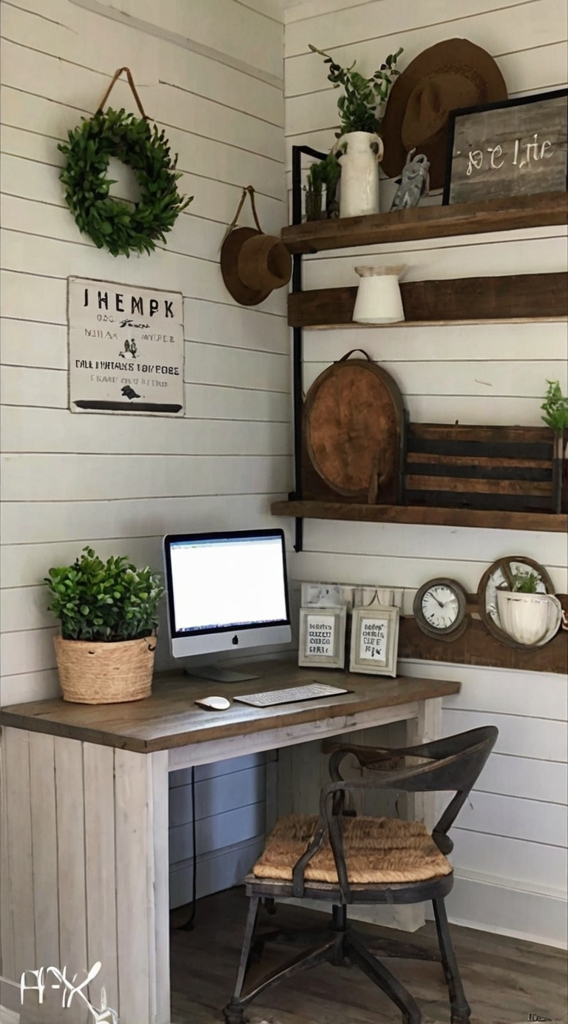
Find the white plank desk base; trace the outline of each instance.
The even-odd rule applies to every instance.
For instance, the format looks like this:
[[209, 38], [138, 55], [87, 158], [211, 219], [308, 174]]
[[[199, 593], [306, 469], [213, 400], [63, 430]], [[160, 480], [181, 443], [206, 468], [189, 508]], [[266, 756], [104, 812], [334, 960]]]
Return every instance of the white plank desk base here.
[[[23, 971], [54, 965], [80, 974], [100, 959], [103, 968], [91, 988], [91, 1001], [99, 1006], [101, 985], [106, 988], [107, 1004], [119, 1011], [120, 1024], [170, 1024], [168, 861], [168, 771], [222, 760], [251, 752], [272, 750], [404, 721], [409, 741], [420, 742], [439, 736], [442, 697], [434, 698], [226, 738], [221, 738], [145, 753], [4, 725], [2, 737], [3, 830], [2, 859], [2, 974], [18, 982]], [[75, 1002], [65, 1013], [65, 1024], [85, 1024], [90, 1017], [83, 1003]], [[414, 811], [432, 825], [434, 807], [429, 796]], [[398, 917], [392, 922], [415, 929], [424, 919], [410, 906], [411, 918]]]

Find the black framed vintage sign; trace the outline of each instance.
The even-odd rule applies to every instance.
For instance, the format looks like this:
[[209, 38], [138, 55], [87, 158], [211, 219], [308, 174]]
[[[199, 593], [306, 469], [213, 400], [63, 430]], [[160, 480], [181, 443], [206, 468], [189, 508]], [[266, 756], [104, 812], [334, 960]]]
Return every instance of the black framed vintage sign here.
[[184, 353], [183, 298], [182, 293], [102, 281], [70, 277], [68, 281], [69, 389], [69, 406], [72, 412], [98, 412], [134, 414], [184, 415]]
[[567, 187], [568, 89], [554, 91], [491, 104], [451, 111], [449, 124], [447, 168], [443, 204], [471, 202], [518, 195], [564, 191]]

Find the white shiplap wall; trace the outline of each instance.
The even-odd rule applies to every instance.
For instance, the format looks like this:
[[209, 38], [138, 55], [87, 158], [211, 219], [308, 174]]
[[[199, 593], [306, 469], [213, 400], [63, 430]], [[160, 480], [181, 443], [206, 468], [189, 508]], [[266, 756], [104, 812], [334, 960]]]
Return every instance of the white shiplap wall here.
[[[449, 905], [454, 921], [560, 944], [566, 942], [566, 678], [559, 676], [412, 663], [399, 666], [407, 673], [462, 679], [462, 694], [447, 701], [443, 726], [447, 734], [492, 721], [501, 729], [497, 749], [458, 825], [455, 857], [458, 882]], [[493, 53], [514, 96], [567, 85], [566, 0], [430, 0], [420, 5], [411, 0], [372, 0], [363, 4], [337, 0], [313, 0], [288, 10], [285, 37], [286, 124], [288, 175], [292, 144], [308, 144], [325, 151], [334, 143], [337, 94], [328, 83], [321, 58], [308, 52], [308, 42], [330, 51], [341, 64], [356, 60], [363, 73], [371, 73], [390, 52], [403, 45], [400, 69], [426, 47], [452, 36], [464, 36]], [[389, 371], [400, 386], [413, 421], [538, 425], [546, 378], [558, 378], [566, 391], [567, 325], [550, 323], [322, 331], [305, 332], [305, 389], [329, 362], [360, 346]], [[292, 573], [296, 580], [319, 580], [415, 587], [436, 575], [452, 576], [474, 591], [487, 564], [502, 555], [519, 551], [546, 564], [558, 591], [567, 591], [566, 538], [557, 534], [305, 521], [305, 553], [293, 557]], [[333, 252], [304, 258], [305, 289], [356, 284], [355, 263], [407, 263], [407, 280], [566, 270], [567, 258], [566, 230], [548, 228]], [[382, 188], [382, 209], [389, 209], [394, 186], [386, 181]]]
[[[256, 310], [239, 307], [224, 289], [218, 264], [220, 244], [245, 184], [255, 185], [263, 229], [277, 233], [285, 221], [282, 54], [283, 25], [275, 17], [231, 0], [168, 3], [78, 0], [2, 0], [2, 364], [3, 523], [2, 530], [2, 704], [48, 697], [58, 692], [52, 640], [54, 629], [41, 581], [50, 566], [71, 561], [87, 542], [103, 556], [127, 552], [133, 561], [161, 568], [161, 536], [166, 532], [271, 525], [269, 501], [286, 493], [290, 485], [289, 366], [284, 293], [275, 293]], [[152, 257], [112, 258], [79, 232], [63, 200], [57, 144], [72, 127], [95, 110], [115, 68], [130, 66], [147, 114], [165, 128], [182, 170], [181, 191], [196, 198]], [[72, 415], [67, 408], [66, 279], [69, 274], [181, 290], [185, 298], [186, 418]], [[198, 849], [208, 861], [200, 874], [200, 893], [240, 879], [263, 832], [264, 767], [255, 763], [198, 783], [201, 793]], [[188, 779], [172, 779], [172, 900], [187, 900], [191, 849], [188, 843]], [[111, 95], [111, 105], [135, 109], [127, 84], [119, 83]], [[166, 665], [169, 651], [163, 640], [157, 665]]]

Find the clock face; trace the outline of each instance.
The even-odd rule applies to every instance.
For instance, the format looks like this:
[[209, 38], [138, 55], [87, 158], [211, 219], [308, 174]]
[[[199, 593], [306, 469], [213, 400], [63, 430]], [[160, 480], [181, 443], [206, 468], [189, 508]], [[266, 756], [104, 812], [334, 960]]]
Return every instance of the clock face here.
[[417, 593], [414, 603], [414, 614], [418, 625], [425, 634], [441, 639], [457, 639], [467, 627], [466, 610], [467, 600], [465, 592], [459, 584], [452, 580], [436, 579], [424, 584]]

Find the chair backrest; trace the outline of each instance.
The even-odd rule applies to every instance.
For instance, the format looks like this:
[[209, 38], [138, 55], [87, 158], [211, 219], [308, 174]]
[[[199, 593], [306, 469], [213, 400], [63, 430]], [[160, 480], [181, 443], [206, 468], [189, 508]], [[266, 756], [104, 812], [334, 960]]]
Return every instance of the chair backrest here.
[[[354, 745], [341, 746], [330, 757], [330, 773], [333, 780], [320, 791], [320, 821], [311, 845], [295, 866], [293, 874], [294, 895], [303, 895], [305, 867], [321, 844], [327, 831], [335, 859], [343, 902], [350, 902], [348, 878], [343, 847], [341, 821], [343, 813], [345, 792], [356, 789], [392, 789], [409, 792], [448, 791], [455, 793], [432, 832], [433, 839], [443, 853], [449, 853], [454, 846], [447, 834], [482, 770], [498, 738], [498, 729], [493, 726], [486, 726], [418, 746], [403, 748], [376, 748]], [[339, 771], [341, 761], [349, 754], [353, 754], [370, 773], [365, 779], [344, 780]], [[401, 768], [385, 769], [385, 763], [403, 757], [417, 758], [419, 762]]]
[[[481, 772], [498, 737], [498, 729], [493, 726], [485, 726], [421, 745], [405, 748], [375, 748], [351, 745], [346, 745], [337, 749], [330, 758], [330, 776], [335, 783], [343, 780], [339, 770], [340, 763], [347, 754], [354, 754], [362, 766], [378, 775], [374, 784], [383, 786], [387, 782], [396, 783], [396, 789], [413, 792], [428, 791], [457, 791], [470, 790]], [[385, 770], [384, 761], [415, 756], [422, 762], [401, 769]]]

